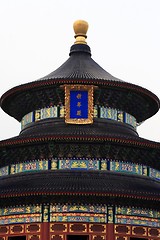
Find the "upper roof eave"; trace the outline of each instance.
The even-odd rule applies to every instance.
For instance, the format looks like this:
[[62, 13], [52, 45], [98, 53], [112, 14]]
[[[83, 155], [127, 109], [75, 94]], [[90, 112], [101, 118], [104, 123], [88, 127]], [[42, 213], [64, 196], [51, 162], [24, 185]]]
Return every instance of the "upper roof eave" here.
[[5, 101], [7, 97], [8, 98], [9, 98], [19, 93], [23, 92], [30, 90], [38, 89], [39, 88], [46, 87], [46, 88], [54, 85], [69, 84], [92, 84], [105, 87], [115, 87], [122, 88], [123, 90], [127, 89], [132, 90], [138, 93], [142, 93], [147, 96], [150, 97], [157, 102], [158, 107], [160, 108], [160, 101], [158, 97], [153, 93], [145, 88], [139, 86], [131, 83], [117, 81], [113, 81], [109, 79], [85, 79], [77, 78], [79, 79], [71, 78], [49, 78], [47, 79], [39, 80], [24, 84], [14, 87], [9, 90], [2, 95], [0, 101], [1, 106], [3, 105], [3, 101]]
[[[13, 106], [16, 107], [18, 103], [17, 104], [17, 99], [23, 98], [23, 101], [26, 105], [28, 102], [28, 98], [24, 94], [29, 92], [32, 102], [30, 102], [30, 107], [36, 99], [35, 92], [43, 89], [47, 91], [48, 88], [55, 87], [66, 84], [91, 84], [99, 87], [100, 88], [109, 88], [113, 90], [117, 90], [122, 91], [127, 94], [132, 94], [133, 102], [137, 99], [137, 96], [144, 100], [147, 107], [146, 111], [146, 115], [138, 116], [138, 122], [144, 121], [146, 119], [152, 116], [159, 110], [160, 106], [160, 101], [157, 96], [148, 90], [137, 85], [125, 82], [113, 76], [106, 71], [93, 60], [90, 55], [90, 49], [88, 45], [82, 44], [76, 44], [71, 47], [70, 58], [57, 69], [46, 76], [36, 81], [20, 85], [11, 89], [2, 95], [0, 100], [0, 104], [3, 110], [10, 115], [14, 117], [20, 122], [23, 116], [28, 113], [28, 112], [23, 115], [23, 110], [22, 114], [18, 114], [13, 110]], [[12, 110], [10, 107], [12, 102]], [[135, 93], [137, 94], [135, 97]]]

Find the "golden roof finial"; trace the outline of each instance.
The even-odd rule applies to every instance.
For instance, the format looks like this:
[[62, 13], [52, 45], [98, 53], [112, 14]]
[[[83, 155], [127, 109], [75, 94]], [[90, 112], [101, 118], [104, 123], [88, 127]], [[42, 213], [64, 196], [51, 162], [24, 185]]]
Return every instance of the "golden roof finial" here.
[[82, 20], [78, 20], [74, 22], [73, 27], [75, 34], [75, 40], [76, 38], [75, 44], [87, 44], [85, 40], [87, 37], [86, 32], [87, 34], [88, 27], [88, 23], [86, 21]]

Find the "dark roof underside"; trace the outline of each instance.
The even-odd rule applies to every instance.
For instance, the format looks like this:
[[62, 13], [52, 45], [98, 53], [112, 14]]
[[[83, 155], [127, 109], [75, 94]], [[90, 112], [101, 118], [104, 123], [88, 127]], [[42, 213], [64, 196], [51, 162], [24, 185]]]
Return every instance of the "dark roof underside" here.
[[12, 175], [6, 177], [2, 177], [0, 183], [0, 187], [1, 197], [8, 195], [31, 195], [35, 193], [39, 193], [43, 195], [50, 194], [80, 194], [80, 195], [84, 193], [90, 195], [105, 195], [126, 196], [136, 198], [156, 199], [160, 202], [160, 182], [154, 180], [149, 178], [135, 175], [124, 174], [114, 173], [106, 171], [102, 172], [96, 171], [71, 171], [65, 170], [53, 171], [44, 171], [32, 173]]
[[18, 120], [21, 121], [22, 117], [26, 114], [37, 109], [52, 105], [64, 104], [64, 91], [58, 87], [65, 84], [85, 84], [98, 86], [97, 94], [95, 90], [94, 102], [98, 105], [107, 105], [112, 108], [116, 108], [124, 111], [136, 117], [137, 121], [140, 122], [154, 115], [158, 110], [160, 106], [159, 98], [146, 89], [136, 85], [125, 82], [111, 75], [95, 62], [90, 56], [90, 50], [88, 46], [83, 44], [79, 45], [72, 45], [70, 58], [56, 70], [44, 77], [36, 81], [18, 86], [7, 91], [1, 98], [1, 106], [4, 111]]

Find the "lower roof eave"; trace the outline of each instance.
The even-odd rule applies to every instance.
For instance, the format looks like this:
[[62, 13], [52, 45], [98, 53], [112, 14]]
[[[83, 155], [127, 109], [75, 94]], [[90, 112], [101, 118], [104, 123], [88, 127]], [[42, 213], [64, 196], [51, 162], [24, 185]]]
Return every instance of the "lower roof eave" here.
[[155, 201], [160, 202], [160, 195], [150, 195], [149, 197], [148, 193], [145, 197], [145, 195], [127, 194], [115, 193], [105, 192], [52, 192], [46, 191], [48, 192], [40, 191], [35, 191], [33, 192], [13, 193], [0, 194], [0, 199], [12, 198], [19, 197], [36, 196], [90, 196], [101, 197], [105, 197], [120, 198], [126, 199], [126, 198], [138, 200], [139, 199], [151, 201]]
[[122, 137], [118, 136], [108, 136], [110, 137], [102, 136], [91, 136], [93, 135], [87, 136], [80, 136], [62, 135], [43, 135], [45, 136], [41, 136], [33, 137], [34, 136], [21, 137], [19, 136], [15, 137], [5, 140], [0, 141], [0, 147], [19, 145], [23, 145], [46, 142], [51, 141], [67, 141], [67, 142], [71, 141], [76, 141], [80, 142], [81, 141], [100, 142], [111, 142], [116, 143], [133, 146], [138, 146], [146, 148], [150, 147], [151, 148], [160, 149], [160, 143], [144, 139], [139, 137], [135, 138], [123, 136]]

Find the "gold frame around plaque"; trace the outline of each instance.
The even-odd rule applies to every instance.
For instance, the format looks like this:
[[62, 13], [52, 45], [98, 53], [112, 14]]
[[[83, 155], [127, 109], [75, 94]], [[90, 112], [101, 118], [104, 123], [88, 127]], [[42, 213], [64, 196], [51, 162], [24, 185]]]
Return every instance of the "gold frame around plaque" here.
[[[64, 86], [65, 88], [65, 121], [66, 123], [75, 124], [92, 124], [93, 122], [93, 112], [94, 114], [93, 107], [93, 90], [94, 86], [92, 85], [66, 85]], [[71, 89], [73, 91], [83, 90], [81, 91], [88, 91], [88, 118], [84, 119], [85, 118], [70, 118], [70, 93]]]

